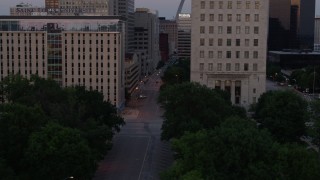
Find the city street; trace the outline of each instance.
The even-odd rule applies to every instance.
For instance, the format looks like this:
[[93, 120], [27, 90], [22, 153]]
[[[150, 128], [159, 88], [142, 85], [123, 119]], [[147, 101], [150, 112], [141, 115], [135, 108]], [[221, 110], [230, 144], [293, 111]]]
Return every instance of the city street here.
[[163, 120], [161, 118], [163, 111], [157, 103], [157, 99], [161, 83], [160, 76], [157, 72], [150, 76], [146, 82], [147, 83], [140, 83], [139, 88], [138, 95], [147, 96], [142, 98], [136, 98], [136, 96], [129, 102], [122, 114], [127, 124], [121, 129], [121, 132], [114, 137], [114, 144], [112, 149], [100, 164], [95, 176], [94, 180], [144, 180], [159, 179], [159, 173], [169, 167], [173, 161], [173, 159], [169, 142], [163, 142], [160, 140], [161, 128]]

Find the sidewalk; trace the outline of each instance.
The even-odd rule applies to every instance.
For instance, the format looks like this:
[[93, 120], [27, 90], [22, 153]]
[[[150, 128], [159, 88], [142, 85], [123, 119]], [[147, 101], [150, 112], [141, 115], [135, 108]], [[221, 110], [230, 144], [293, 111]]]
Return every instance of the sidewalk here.
[[135, 119], [137, 118], [139, 114], [139, 110], [134, 109], [129, 107], [125, 107], [125, 109], [121, 112], [121, 116], [126, 120], [127, 119]]

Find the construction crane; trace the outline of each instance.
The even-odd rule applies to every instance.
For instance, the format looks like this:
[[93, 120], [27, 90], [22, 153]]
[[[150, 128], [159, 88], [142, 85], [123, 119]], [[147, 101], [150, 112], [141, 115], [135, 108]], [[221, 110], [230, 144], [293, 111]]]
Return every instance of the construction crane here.
[[178, 8], [177, 13], [175, 19], [176, 17], [176, 21], [178, 21], [179, 15], [181, 13], [183, 5], [184, 5], [185, 0], [181, 0], [180, 4]]

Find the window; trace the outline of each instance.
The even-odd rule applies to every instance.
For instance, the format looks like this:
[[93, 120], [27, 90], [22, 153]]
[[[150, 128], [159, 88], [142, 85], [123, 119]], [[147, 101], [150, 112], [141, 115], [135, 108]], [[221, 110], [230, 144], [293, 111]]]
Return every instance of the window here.
[[230, 22], [232, 21], [232, 14], [228, 14], [227, 17], [227, 21]]
[[241, 9], [242, 2], [241, 1], [237, 1], [237, 9]]
[[[253, 71], [257, 71], [257, 64], [255, 62], [253, 65]], [[254, 92], [255, 94], [255, 91]]]
[[254, 20], [255, 22], [259, 22], [259, 14], [255, 14], [254, 16]]
[[226, 71], [231, 71], [231, 63], [227, 63], [226, 66]]
[[245, 39], [245, 46], [249, 46], [249, 39]]
[[239, 59], [240, 57], [240, 51], [236, 51], [236, 58]]
[[259, 1], [255, 1], [255, 9], [259, 9], [260, 7], [260, 2]]
[[201, 1], [200, 6], [201, 9], [205, 9], [205, 1]]
[[258, 51], [254, 51], [253, 54], [253, 58], [256, 59], [258, 58]]
[[204, 58], [204, 51], [200, 51], [200, 58]]
[[213, 64], [211, 63], [209, 63], [208, 68], [209, 71], [213, 71]]
[[223, 21], [223, 14], [219, 14], [218, 17], [218, 21]]
[[218, 46], [222, 46], [223, 43], [223, 39], [219, 38], [221, 39], [218, 39]]
[[200, 46], [204, 46], [205, 44], [205, 39], [204, 38], [200, 38]]
[[236, 17], [236, 21], [239, 22], [241, 21], [241, 14], [237, 14]]
[[258, 46], [258, 39], [254, 39], [254, 46]]
[[209, 38], [209, 46], [213, 46], [213, 38]]
[[240, 39], [236, 39], [236, 46], [240, 46]]
[[222, 63], [218, 63], [217, 65], [217, 69], [218, 71], [222, 71]]
[[229, 26], [227, 28], [227, 34], [232, 34], [232, 28], [233, 27]]
[[213, 51], [209, 51], [208, 53], [208, 57], [211, 58], [213, 58]]
[[214, 9], [214, 1], [210, 1], [210, 9]]
[[212, 21], [214, 21], [214, 14], [210, 14], [209, 16], [209, 20]]
[[200, 21], [205, 21], [205, 14], [200, 14]]
[[205, 32], [205, 26], [200, 26], [200, 34], [204, 34]]
[[249, 34], [250, 32], [250, 27], [249, 26], [245, 26], [245, 34]]
[[223, 9], [223, 1], [219, 1], [219, 9]]
[[231, 46], [231, 39], [227, 39], [227, 46]]
[[255, 95], [256, 91], [256, 88], [253, 88], [253, 92]]
[[231, 57], [231, 51], [227, 51], [226, 54], [226, 58], [230, 59]]
[[249, 67], [248, 63], [245, 63], [244, 66], [244, 71], [248, 71], [249, 69]]
[[259, 27], [254, 27], [254, 34], [259, 34]]
[[222, 57], [222, 51], [218, 51], [218, 58], [221, 59]]
[[213, 34], [214, 32], [214, 26], [209, 26], [209, 34]]
[[223, 30], [223, 27], [222, 26], [218, 26], [218, 34], [222, 34]]
[[228, 1], [227, 9], [228, 7], [228, 9], [232, 9], [232, 1]]
[[236, 34], [240, 34], [241, 32], [241, 27], [240, 26], [236, 26]]
[[250, 14], [246, 14], [245, 16], [245, 20], [246, 22], [250, 22]]
[[246, 9], [250, 9], [250, 1], [246, 1]]
[[249, 57], [249, 51], [245, 51], [244, 54], [244, 58], [248, 59]]
[[235, 65], [235, 71], [239, 71], [240, 69], [240, 65], [241, 64], [237, 63]]
[[256, 101], [256, 97], [253, 97], [253, 101], [251, 102], [256, 103], [257, 99]]
[[203, 71], [204, 69], [204, 63], [200, 63], [199, 67], [200, 71]]

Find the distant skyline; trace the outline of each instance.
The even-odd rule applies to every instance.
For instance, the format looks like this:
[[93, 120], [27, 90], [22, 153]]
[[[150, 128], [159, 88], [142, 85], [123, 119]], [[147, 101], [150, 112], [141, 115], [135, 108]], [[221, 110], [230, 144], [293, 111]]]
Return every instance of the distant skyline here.
[[[180, 0], [136, 0], [135, 3], [135, 7], [137, 8], [142, 7], [149, 8], [154, 10], [158, 10], [160, 18], [161, 17], [165, 17], [168, 19], [173, 19], [179, 6]], [[9, 8], [14, 6], [21, 2], [33, 4], [35, 6], [44, 6], [44, 1], [46, 0], [0, 0], [0, 15], [9, 15]], [[191, 0], [186, 0], [184, 7], [182, 11], [182, 12], [189, 13], [191, 12]], [[320, 15], [320, 0], [316, 0], [316, 15]]]

